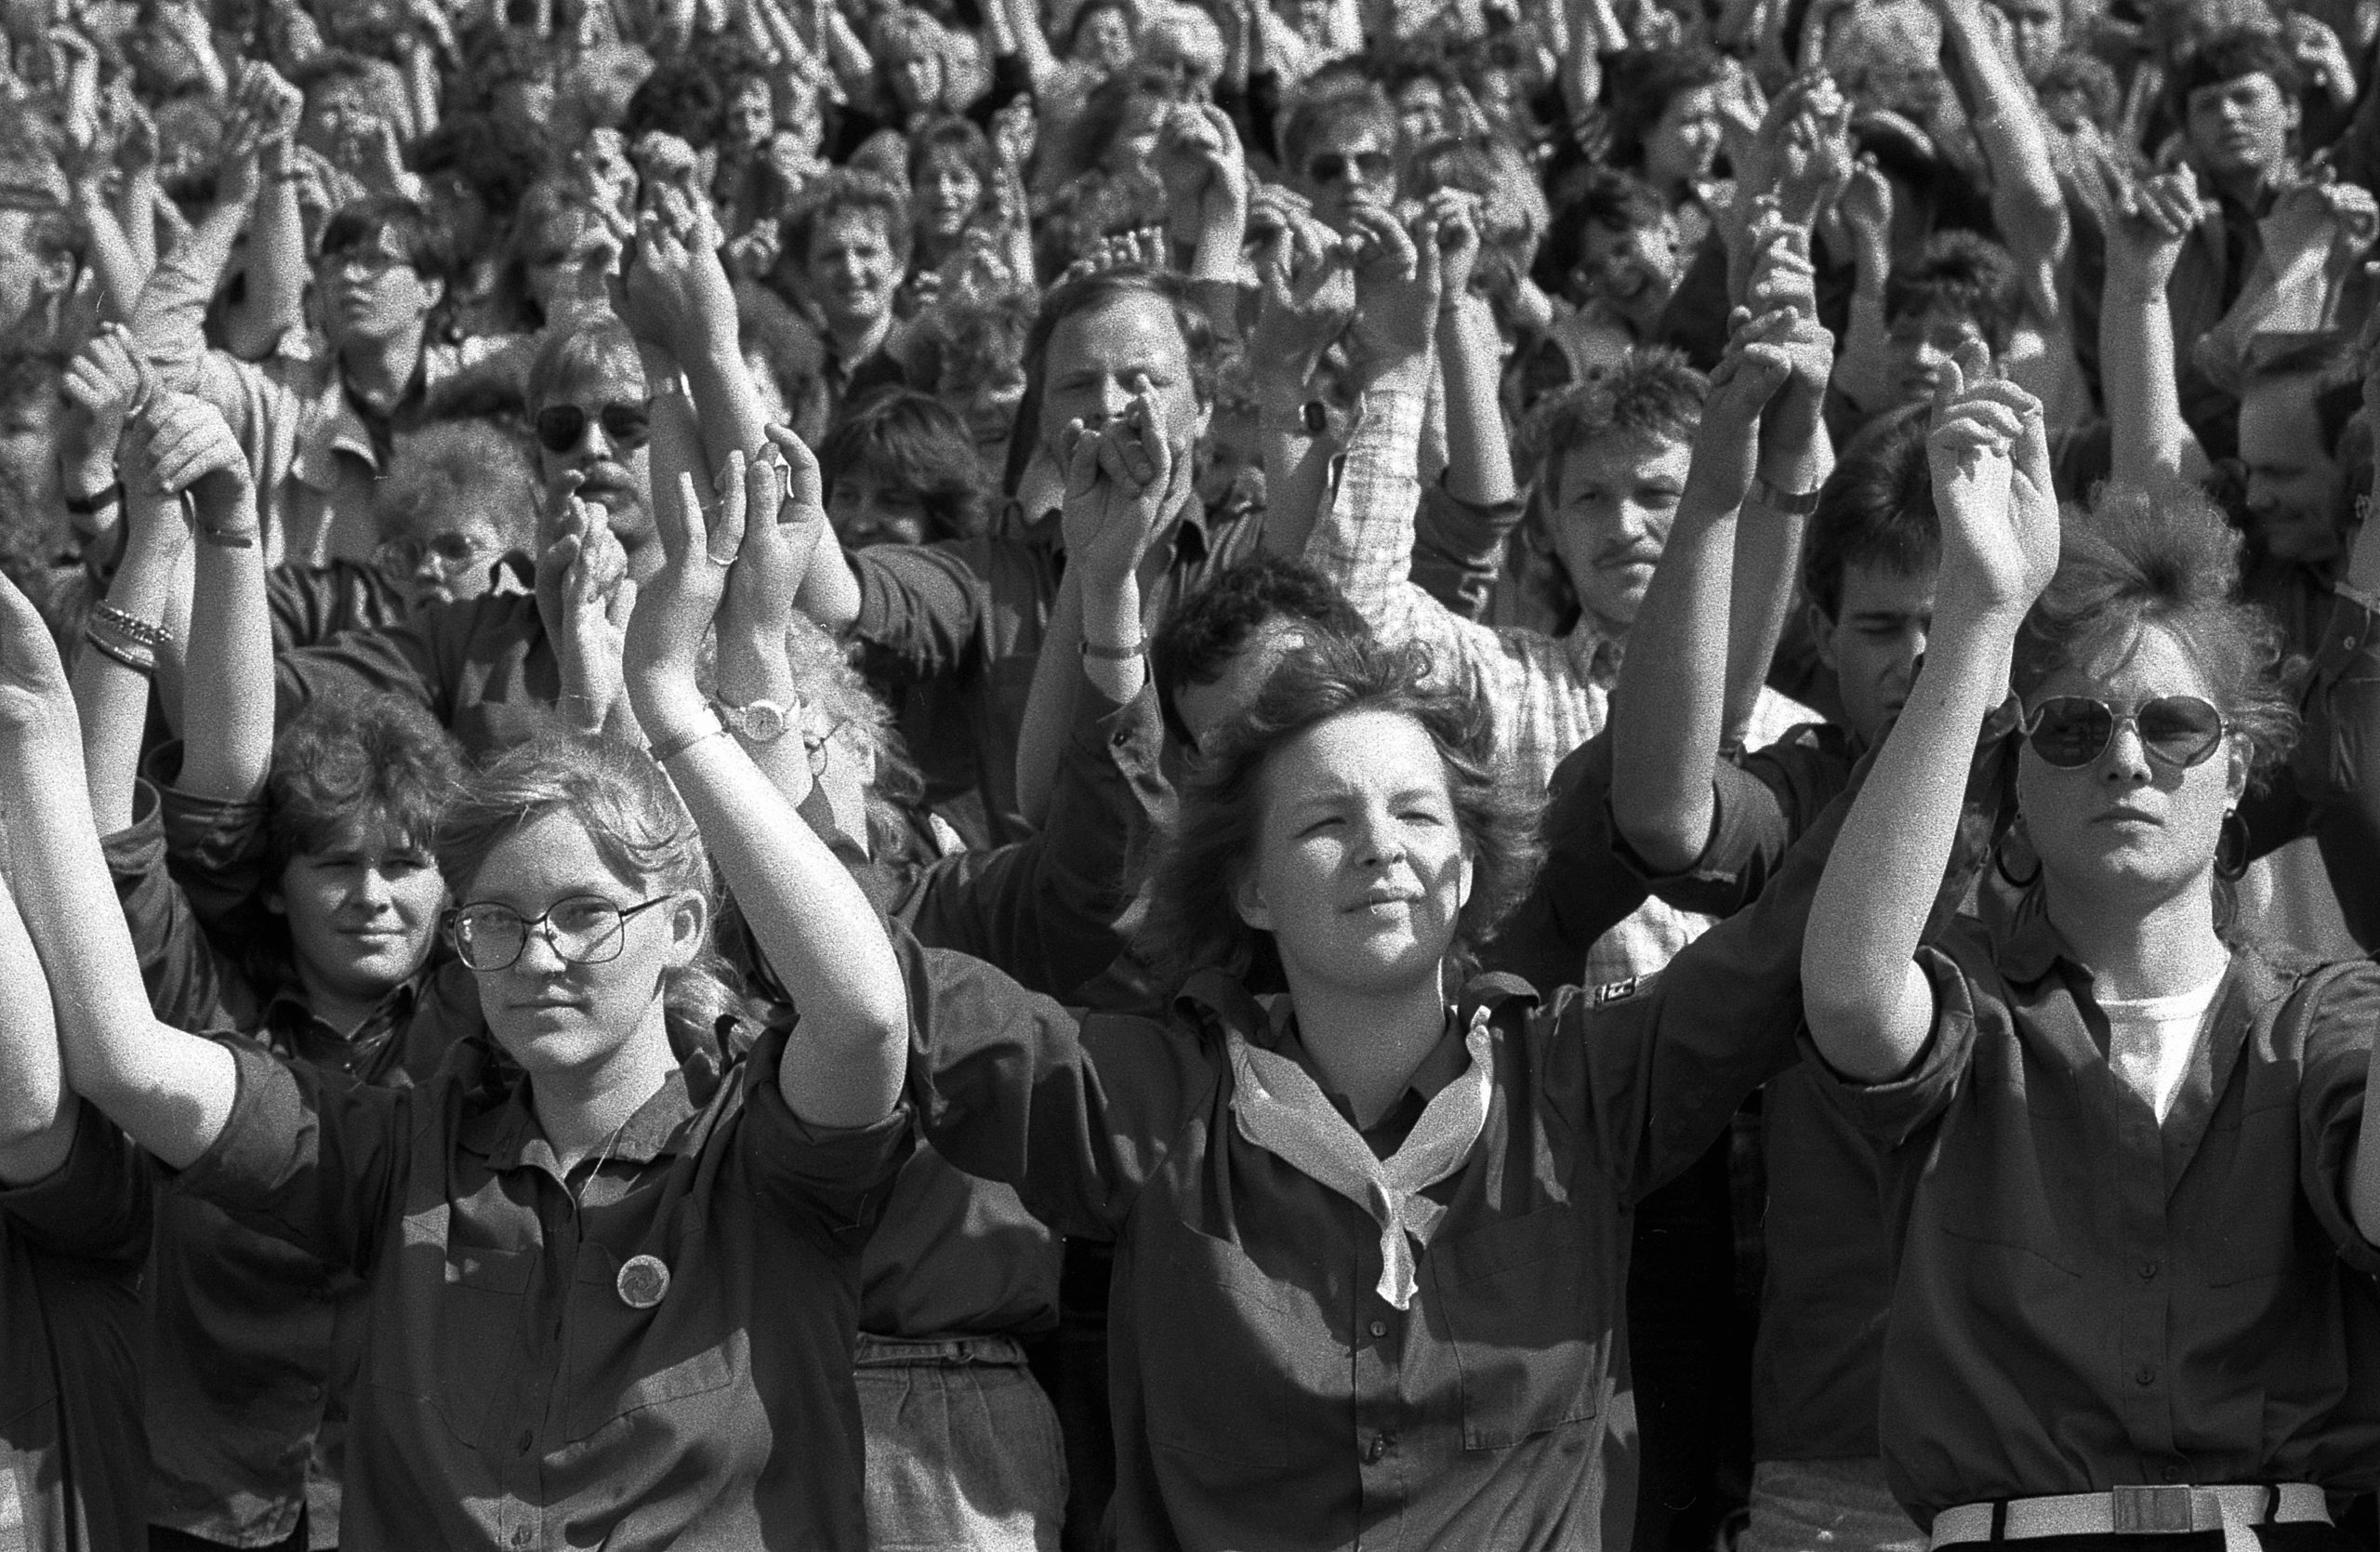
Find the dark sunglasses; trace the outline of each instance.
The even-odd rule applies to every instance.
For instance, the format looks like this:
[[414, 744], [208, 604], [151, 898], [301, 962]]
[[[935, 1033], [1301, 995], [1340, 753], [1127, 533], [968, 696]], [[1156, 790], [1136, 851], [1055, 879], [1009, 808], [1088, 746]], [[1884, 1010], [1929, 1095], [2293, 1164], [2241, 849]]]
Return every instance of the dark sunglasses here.
[[1318, 185], [1334, 184], [1348, 176], [1351, 165], [1357, 177], [1366, 181], [1383, 181], [1389, 177], [1393, 169], [1392, 159], [1386, 153], [1366, 151], [1352, 157], [1334, 153], [1318, 153], [1306, 165], [1309, 181]]
[[2173, 768], [2189, 768], [2205, 762], [2220, 747], [2228, 727], [2217, 708], [2195, 696], [2178, 695], [2154, 698], [2123, 714], [2100, 699], [2073, 696], [2048, 697], [2025, 716], [2022, 727], [2033, 750], [2050, 766], [2071, 769], [2091, 764], [2108, 747], [2118, 724], [2131, 724], [2149, 756]]
[[[558, 404], [542, 408], [534, 418], [534, 430], [543, 448], [555, 454], [567, 453], [580, 444], [590, 418], [588, 410], [573, 404]], [[645, 444], [650, 435], [649, 405], [609, 404], [602, 406], [595, 416], [610, 441], [622, 451], [632, 451]]]

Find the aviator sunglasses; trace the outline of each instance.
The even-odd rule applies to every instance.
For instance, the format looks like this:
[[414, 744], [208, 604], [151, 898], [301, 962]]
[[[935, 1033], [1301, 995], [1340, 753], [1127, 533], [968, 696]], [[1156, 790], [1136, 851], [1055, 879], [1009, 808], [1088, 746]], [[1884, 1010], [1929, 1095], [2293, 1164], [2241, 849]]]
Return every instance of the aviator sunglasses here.
[[2149, 756], [2172, 768], [2192, 768], [2211, 757], [2222, 742], [2228, 727], [2218, 709], [2198, 696], [2175, 695], [2150, 698], [2130, 712], [2120, 712], [2105, 701], [2086, 696], [2066, 696], [2045, 698], [2026, 716], [2021, 726], [2032, 749], [2047, 763], [2056, 768], [2080, 768], [2096, 761], [2108, 747], [2118, 725], [2131, 724]]
[[[557, 454], [567, 453], [578, 445], [585, 433], [590, 417], [588, 409], [574, 404], [555, 404], [539, 410], [534, 420], [535, 433], [547, 451]], [[632, 451], [645, 444], [650, 435], [649, 406], [640, 404], [606, 404], [594, 413], [609, 440], [622, 451]]]

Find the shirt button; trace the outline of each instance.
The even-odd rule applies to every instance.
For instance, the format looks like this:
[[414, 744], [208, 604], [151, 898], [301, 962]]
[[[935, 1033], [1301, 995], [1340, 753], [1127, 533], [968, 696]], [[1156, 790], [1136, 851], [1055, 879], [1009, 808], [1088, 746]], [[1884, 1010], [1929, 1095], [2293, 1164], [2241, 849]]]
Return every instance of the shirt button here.
[[2157, 1378], [2157, 1370], [2153, 1366], [2144, 1364], [2138, 1368], [2135, 1376], [2136, 1384], [2145, 1386], [2153, 1385]]
[[1371, 1336], [1376, 1339], [1386, 1337], [1389, 1329], [1387, 1323], [1382, 1320], [1374, 1320], [1369, 1323], [1368, 1330]]
[[2152, 1280], [2158, 1276], [2160, 1268], [2159, 1263], [2154, 1260], [2145, 1260], [2139, 1265], [2138, 1275], [2145, 1280]]
[[1368, 1463], [1375, 1463], [1382, 1459], [1386, 1453], [1387, 1443], [1386, 1435], [1375, 1435], [1367, 1448], [1365, 1458]]
[[2161, 1479], [2170, 1482], [2180, 1480], [2183, 1475], [2182, 1467], [2178, 1464], [2168, 1463], [2160, 1467]]

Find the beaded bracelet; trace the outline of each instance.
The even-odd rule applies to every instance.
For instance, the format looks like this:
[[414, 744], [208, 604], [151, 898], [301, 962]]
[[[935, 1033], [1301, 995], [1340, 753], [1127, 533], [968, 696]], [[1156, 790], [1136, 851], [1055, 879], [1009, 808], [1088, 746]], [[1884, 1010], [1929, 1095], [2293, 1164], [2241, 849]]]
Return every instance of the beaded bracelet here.
[[174, 640], [173, 632], [163, 624], [143, 619], [110, 604], [100, 603], [94, 611], [94, 623], [104, 626], [129, 643], [152, 649], [169, 647]]

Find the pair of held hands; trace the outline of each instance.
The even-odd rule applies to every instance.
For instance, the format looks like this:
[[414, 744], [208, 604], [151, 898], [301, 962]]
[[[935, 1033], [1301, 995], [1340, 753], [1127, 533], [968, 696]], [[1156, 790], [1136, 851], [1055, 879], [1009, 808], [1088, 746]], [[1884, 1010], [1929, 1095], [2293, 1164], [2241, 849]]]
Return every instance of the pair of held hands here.
[[1439, 189], [1403, 221], [1386, 206], [1360, 195], [1350, 204], [1344, 235], [1320, 223], [1298, 196], [1268, 186], [1258, 192], [1256, 265], [1262, 287], [1258, 331], [1268, 348], [1257, 369], [1294, 378], [1301, 392], [1328, 351], [1343, 338], [1358, 366], [1382, 367], [1429, 355], [1442, 311], [1468, 293], [1481, 246], [1482, 201], [1463, 190]]
[[213, 536], [253, 538], [261, 529], [247, 458], [221, 413], [198, 396], [162, 389], [127, 329], [110, 323], [70, 363], [62, 386], [87, 446], [112, 452], [123, 484], [128, 542], [172, 550], [187, 539], [190, 518]]

